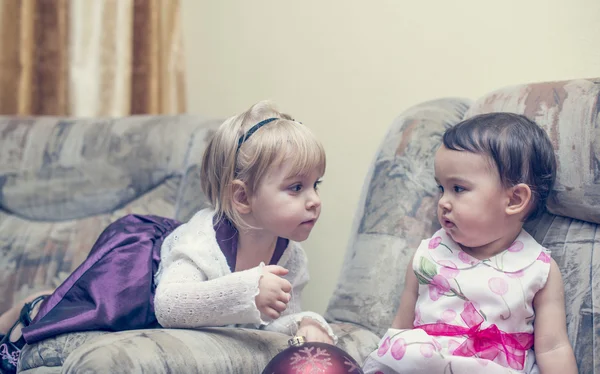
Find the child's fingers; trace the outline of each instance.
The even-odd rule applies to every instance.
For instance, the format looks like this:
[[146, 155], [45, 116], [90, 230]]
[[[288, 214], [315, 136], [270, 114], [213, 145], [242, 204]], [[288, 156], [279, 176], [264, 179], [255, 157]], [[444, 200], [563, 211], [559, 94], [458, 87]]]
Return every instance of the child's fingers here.
[[271, 319], [274, 319], [272, 320], [279, 318], [280, 314], [280, 312], [279, 312], [274, 309], [270, 307], [266, 307], [263, 313], [265, 315]]
[[268, 266], [264, 266], [263, 271], [271, 273], [275, 275], [281, 276], [285, 275], [289, 272], [288, 269], [278, 265], [266, 265]]
[[277, 300], [282, 301], [287, 304], [288, 303], [289, 303], [292, 298], [292, 294], [291, 296], [289, 293], [281, 291], [279, 294], [279, 296], [277, 299]]
[[315, 326], [306, 326], [298, 329], [298, 334], [305, 336], [307, 342], [321, 342], [331, 344], [334, 342], [327, 333], [321, 329]]
[[288, 293], [281, 291], [283, 292], [280, 292], [278, 297], [277, 299], [282, 302], [287, 304], [291, 299], [291, 295]]
[[281, 301], [277, 300], [272, 305], [272, 309], [280, 313], [286, 310], [287, 306], [287, 304]]
[[287, 280], [282, 278], [281, 286], [281, 290], [286, 293], [290, 293], [292, 289], [292, 287], [291, 283]]

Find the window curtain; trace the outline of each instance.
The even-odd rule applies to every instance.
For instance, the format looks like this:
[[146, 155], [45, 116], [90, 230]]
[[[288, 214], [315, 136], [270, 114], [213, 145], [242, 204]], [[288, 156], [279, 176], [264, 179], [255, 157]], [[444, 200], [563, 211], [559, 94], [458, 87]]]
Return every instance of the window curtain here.
[[185, 110], [184, 62], [182, 43], [179, 0], [1, 0], [0, 5], [0, 115], [65, 115], [83, 117], [110, 116], [123, 116], [133, 114], [164, 114], [181, 113]]

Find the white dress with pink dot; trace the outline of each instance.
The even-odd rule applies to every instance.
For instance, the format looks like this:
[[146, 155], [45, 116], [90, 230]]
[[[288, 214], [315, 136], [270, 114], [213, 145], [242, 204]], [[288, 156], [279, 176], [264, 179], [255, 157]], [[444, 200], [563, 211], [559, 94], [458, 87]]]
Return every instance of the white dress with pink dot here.
[[535, 316], [532, 303], [534, 296], [545, 285], [550, 267], [550, 253], [523, 230], [509, 248], [490, 259], [478, 260], [464, 252], [443, 230], [439, 230], [429, 239], [422, 241], [414, 256], [413, 269], [419, 283], [419, 292], [415, 310], [414, 330], [389, 329], [380, 342], [378, 349], [370, 354], [363, 367], [365, 373], [452, 373], [456, 374], [493, 373], [538, 373], [533, 350], [533, 324]]

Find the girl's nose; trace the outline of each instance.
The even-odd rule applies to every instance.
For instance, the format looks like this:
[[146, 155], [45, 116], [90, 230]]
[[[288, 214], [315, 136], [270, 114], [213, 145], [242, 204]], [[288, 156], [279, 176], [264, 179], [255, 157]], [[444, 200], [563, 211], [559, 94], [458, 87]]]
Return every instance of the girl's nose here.
[[307, 209], [313, 209], [317, 208], [321, 206], [321, 199], [317, 192], [316, 191], [312, 191], [309, 195], [306, 204]]
[[444, 211], [446, 211], [450, 210], [450, 201], [447, 195], [441, 195], [438, 202], [438, 207]]

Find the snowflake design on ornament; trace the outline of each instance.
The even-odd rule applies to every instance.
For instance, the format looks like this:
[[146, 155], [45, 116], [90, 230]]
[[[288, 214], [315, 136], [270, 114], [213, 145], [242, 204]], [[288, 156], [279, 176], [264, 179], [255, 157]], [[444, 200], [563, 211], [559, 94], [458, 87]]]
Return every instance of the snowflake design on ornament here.
[[300, 353], [294, 353], [291, 359], [291, 366], [295, 371], [296, 373], [309, 374], [317, 374], [322, 372], [328, 367], [332, 366], [330, 354], [324, 349], [316, 348], [316, 352], [313, 353], [316, 347], [305, 347], [299, 350]]

